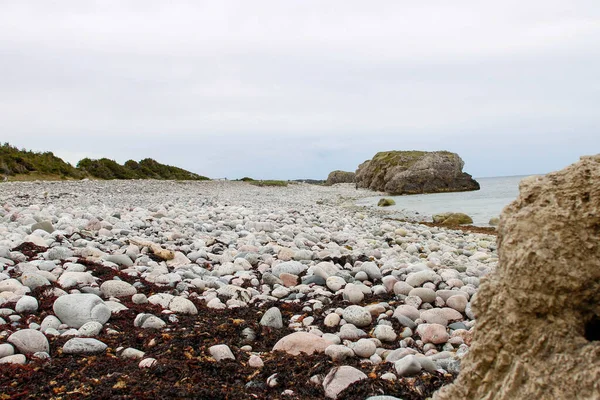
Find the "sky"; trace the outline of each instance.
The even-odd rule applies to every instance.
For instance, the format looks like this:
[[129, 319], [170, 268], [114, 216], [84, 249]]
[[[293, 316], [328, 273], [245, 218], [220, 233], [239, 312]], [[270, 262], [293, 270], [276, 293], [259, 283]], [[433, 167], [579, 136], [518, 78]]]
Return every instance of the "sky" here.
[[585, 155], [600, 153], [600, 0], [450, 1], [258, 0], [173, 1], [151, 0], [60, 0], [54, 1], [0, 0], [0, 142], [38, 151], [51, 151], [74, 164], [83, 157], [139, 160], [148, 157], [214, 178], [299, 179], [325, 179], [331, 170], [353, 170], [380, 150], [448, 150], [458, 153], [465, 162], [465, 171], [476, 177], [536, 174], [562, 169]]

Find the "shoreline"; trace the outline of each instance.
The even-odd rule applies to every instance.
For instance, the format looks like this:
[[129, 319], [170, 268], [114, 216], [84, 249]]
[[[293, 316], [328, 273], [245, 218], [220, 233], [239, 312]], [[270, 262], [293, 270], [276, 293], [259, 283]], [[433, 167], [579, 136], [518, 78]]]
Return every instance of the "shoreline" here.
[[[6, 182], [0, 188], [0, 307], [6, 309], [0, 322], [0, 345], [12, 345], [15, 364], [0, 364], [0, 385], [12, 396], [34, 395], [40, 397], [90, 395], [154, 397], [195, 395], [200, 398], [237, 398], [251, 394], [258, 398], [320, 398], [333, 393], [340, 398], [362, 398], [383, 393], [404, 398], [424, 398], [454, 379], [469, 348], [475, 321], [470, 306], [482, 278], [497, 267], [495, 236], [390, 219], [389, 211], [356, 206], [357, 198], [373, 196], [373, 191], [355, 189], [353, 184], [318, 186], [299, 183], [281, 187], [259, 187], [235, 181], [71, 181], [67, 182]], [[48, 326], [56, 312], [55, 301], [79, 293], [101, 298], [111, 315], [93, 335], [60, 319], [63, 324]], [[11, 340], [19, 331], [41, 331], [49, 348], [35, 359]], [[100, 341], [101, 351], [69, 354], [69, 340]], [[31, 274], [45, 284], [32, 289], [26, 285]], [[311, 336], [308, 343], [289, 337], [299, 331]], [[17, 307], [17, 302], [34, 298], [37, 307]], [[224, 344], [232, 355], [218, 362]], [[316, 354], [295, 353], [306, 345]], [[30, 227], [43, 222], [50, 233]]]

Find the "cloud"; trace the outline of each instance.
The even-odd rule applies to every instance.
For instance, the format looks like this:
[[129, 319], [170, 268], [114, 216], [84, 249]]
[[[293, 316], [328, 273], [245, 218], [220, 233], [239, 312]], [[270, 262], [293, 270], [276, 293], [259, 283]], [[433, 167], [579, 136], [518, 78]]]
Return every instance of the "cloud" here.
[[0, 121], [3, 139], [20, 146], [66, 154], [96, 154], [121, 160], [150, 157], [212, 176], [325, 177], [331, 169], [352, 169], [379, 150], [395, 149], [456, 150], [476, 176], [539, 172], [560, 168], [573, 161], [573, 155], [600, 150], [599, 119], [600, 88], [597, 78], [600, 61], [600, 5], [594, 1], [473, 2], [469, 1], [413, 3], [386, 1], [371, 3], [355, 1], [232, 1], [212, 2], [178, 1], [83, 2], [66, 0], [50, 4], [31, 1], [0, 2]]

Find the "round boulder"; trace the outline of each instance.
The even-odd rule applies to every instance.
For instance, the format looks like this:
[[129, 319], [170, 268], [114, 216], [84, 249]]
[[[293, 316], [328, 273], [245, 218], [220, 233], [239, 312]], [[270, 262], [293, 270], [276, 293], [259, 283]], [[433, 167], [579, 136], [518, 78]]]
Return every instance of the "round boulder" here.
[[60, 321], [74, 328], [79, 328], [87, 322], [92, 321], [96, 321], [102, 324], [107, 322], [111, 315], [110, 307], [106, 306], [102, 299], [95, 294], [70, 294], [61, 296], [54, 301], [53, 308], [54, 312]]

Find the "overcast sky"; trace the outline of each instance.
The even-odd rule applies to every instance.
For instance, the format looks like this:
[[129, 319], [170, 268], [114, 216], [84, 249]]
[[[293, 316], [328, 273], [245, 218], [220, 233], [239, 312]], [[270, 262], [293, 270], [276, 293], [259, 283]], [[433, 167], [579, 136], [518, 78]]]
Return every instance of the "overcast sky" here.
[[451, 150], [464, 159], [466, 171], [477, 177], [544, 173], [563, 168], [583, 155], [600, 153], [600, 0], [406, 1], [299, 0], [247, 1], [78, 0], [60, 1], [0, 0], [0, 141], [35, 150], [49, 150], [75, 164], [82, 157], [108, 157], [121, 162], [149, 157], [215, 178], [324, 178], [333, 169], [352, 170], [381, 150]]

